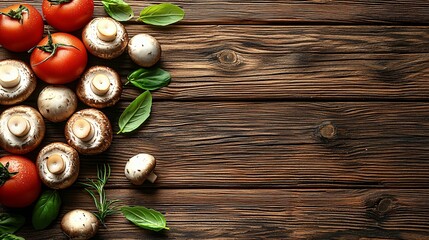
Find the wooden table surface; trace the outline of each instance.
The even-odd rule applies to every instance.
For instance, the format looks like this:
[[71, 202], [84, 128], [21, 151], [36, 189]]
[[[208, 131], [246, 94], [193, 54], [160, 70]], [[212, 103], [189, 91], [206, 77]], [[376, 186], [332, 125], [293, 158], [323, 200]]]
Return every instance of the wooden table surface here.
[[[429, 239], [429, 1], [336, 0], [250, 0], [246, 1], [230, 0], [179, 0], [174, 2], [186, 11], [185, 20], [171, 27], [157, 28], [132, 21], [125, 24], [130, 36], [140, 33], [150, 33], [158, 39], [164, 49], [160, 66], [173, 75], [171, 85], [153, 93], [154, 103], [150, 120], [134, 134], [116, 135], [108, 152], [92, 157], [82, 156], [79, 181], [95, 176], [97, 164], [108, 162], [113, 168], [107, 192], [110, 197], [120, 199], [123, 204], [140, 205], [156, 209], [165, 214], [171, 230], [156, 233], [138, 228], [119, 215], [107, 218], [108, 229], [99, 230], [98, 239], [417, 239]], [[125, 161], [140, 152], [152, 153], [157, 159], [157, 183], [133, 187], [123, 175]], [[61, 192], [63, 201], [60, 217], [69, 210], [79, 208], [95, 210], [89, 195], [76, 185]], [[16, 234], [30, 239], [66, 239], [59, 227], [59, 219], [45, 231], [34, 231], [29, 223]], [[103, 110], [109, 117], [116, 132], [119, 114], [141, 91], [126, 85], [121, 101], [114, 107]], [[127, 74], [137, 68], [126, 54], [111, 62], [90, 57], [89, 65], [103, 64], [117, 69], [125, 83]], [[64, 141], [63, 124], [47, 124], [47, 137], [43, 142]], [[13, 58], [28, 60], [28, 54], [13, 54], [0, 48], [0, 59]], [[137, 14], [152, 1], [127, 0]], [[94, 16], [105, 16], [101, 2], [97, 0]], [[28, 1], [41, 11], [41, 0]], [[1, 8], [17, 1], [0, 1]], [[37, 94], [25, 103], [33, 106]]]

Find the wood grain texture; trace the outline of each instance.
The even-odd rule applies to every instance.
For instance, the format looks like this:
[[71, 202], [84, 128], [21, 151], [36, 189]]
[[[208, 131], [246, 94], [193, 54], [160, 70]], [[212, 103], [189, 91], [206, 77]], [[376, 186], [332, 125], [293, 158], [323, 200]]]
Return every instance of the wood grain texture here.
[[[115, 135], [111, 149], [100, 155], [81, 158], [81, 180], [95, 175], [96, 165], [105, 162], [110, 163], [113, 169], [111, 184], [118, 188], [132, 188], [131, 184], [124, 178], [124, 167], [127, 160], [136, 153], [145, 152], [153, 154], [158, 160], [156, 172], [159, 178], [155, 184], [145, 183], [144, 188], [216, 188], [243, 187], [247, 188], [312, 187], [345, 187], [349, 188], [364, 187], [421, 187], [427, 187], [429, 183], [429, 144], [428, 103], [392, 103], [388, 102], [368, 103], [330, 102], [326, 103], [272, 102], [184, 102], [154, 101], [152, 116], [146, 124], [135, 133], [128, 135]], [[65, 141], [63, 135], [63, 124], [48, 124], [47, 137], [43, 144], [55, 141]], [[119, 114], [128, 103], [121, 101], [118, 107], [105, 110], [114, 125], [114, 132], [118, 131], [117, 122]], [[335, 133], [332, 139], [321, 138], [319, 128], [328, 122], [335, 127]]]
[[[159, 39], [163, 49], [162, 60], [160, 66], [171, 72], [173, 79], [169, 86], [155, 93], [157, 98], [175, 100], [198, 100], [291, 99], [295, 100], [304, 99], [320, 100], [333, 99], [365, 100], [370, 99], [390, 99], [427, 100], [429, 95], [429, 28], [425, 27], [323, 26], [287, 26], [180, 26], [160, 31], [141, 26], [127, 26], [130, 36], [146, 31]], [[113, 61], [106, 61], [91, 57], [90, 65], [109, 65], [118, 71], [125, 83], [127, 75], [138, 68], [126, 54]], [[1, 59], [10, 58], [28, 59], [27, 54], [13, 54], [0, 49]], [[139, 91], [126, 91], [123, 95], [124, 99], [134, 99]]]
[[[272, 190], [261, 189], [257, 190], [221, 190], [217, 189], [183, 190], [164, 189], [149, 191], [141, 189], [116, 190], [108, 190], [109, 197], [121, 200], [123, 205], [144, 205], [158, 210], [165, 214], [170, 231], [155, 233], [137, 228], [120, 215], [107, 218], [108, 229], [101, 229], [96, 239], [311, 239], [315, 240], [332, 239], [384, 239], [395, 240], [399, 239], [420, 240], [429, 239], [429, 223], [427, 219], [429, 208], [427, 201], [429, 194], [423, 191], [419, 193], [413, 190], [351, 190], [347, 189], [291, 190], [278, 189]], [[66, 212], [76, 208], [95, 209], [87, 194], [80, 190], [67, 190], [62, 192], [63, 206], [58, 220], [46, 230], [35, 231], [28, 225], [22, 230], [18, 234], [33, 240], [44, 239], [66, 239], [59, 227], [60, 219]]]
[[[189, 24], [269, 24], [274, 23], [279, 24], [302, 23], [307, 23], [312, 24], [316, 23], [367, 24], [392, 24], [429, 23], [429, 17], [427, 13], [429, 4], [426, 0], [417, 0], [413, 1], [407, 0], [390, 1], [384, 0], [347, 0], [343, 1], [327, 0], [279, 0], [275, 1], [263, 0], [252, 0], [248, 1], [228, 0], [221, 1], [211, 0], [177, 0], [171, 2], [177, 4], [185, 10], [186, 14], [185, 19], [180, 23]], [[135, 20], [143, 8], [151, 4], [160, 3], [156, 1], [150, 1], [128, 0], [127, 2], [131, 5], [136, 16]], [[94, 1], [96, 6], [94, 16], [105, 16], [106, 14], [102, 7], [101, 1]], [[41, 4], [42, 0], [30, 0], [25, 2], [31, 3], [41, 10]], [[17, 1], [7, 0], [0, 2], [0, 7], [5, 7]]]

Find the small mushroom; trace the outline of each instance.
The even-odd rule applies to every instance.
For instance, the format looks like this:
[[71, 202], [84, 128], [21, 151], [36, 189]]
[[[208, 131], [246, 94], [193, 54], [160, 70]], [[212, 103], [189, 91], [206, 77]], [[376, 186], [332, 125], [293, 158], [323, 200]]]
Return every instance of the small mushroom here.
[[86, 240], [91, 238], [95, 236], [98, 231], [99, 227], [99, 222], [96, 216], [92, 213], [88, 211], [80, 209], [76, 209], [71, 211], [70, 211], [64, 215], [61, 221], [61, 227], [62, 231], [66, 234], [69, 239], [82, 240]]
[[45, 134], [45, 124], [41, 115], [37, 110], [31, 107], [21, 105], [23, 106], [18, 106], [12, 107], [4, 111], [0, 116], [0, 146], [7, 151], [16, 154], [25, 154], [35, 149], [41, 142]]
[[72, 185], [76, 180], [78, 176], [79, 172], [79, 157], [78, 153], [75, 149], [64, 143], [58, 142], [54, 142], [44, 147], [39, 153], [37, 157], [36, 163], [39, 172], [39, 176], [44, 184], [49, 187], [55, 189], [63, 189], [68, 187]]
[[122, 83], [119, 74], [114, 70], [108, 67], [102, 66], [93, 66], [86, 71], [81, 78], [77, 86], [77, 90], [76, 90], [78, 98], [84, 103], [89, 106], [97, 108], [102, 108], [112, 106], [116, 104], [119, 100], [121, 96], [122, 90]]
[[111, 124], [106, 115], [97, 109], [84, 109], [73, 114], [67, 122], [65, 128], [65, 135], [68, 144], [74, 148], [80, 153], [89, 155], [98, 154], [106, 150], [110, 145], [113, 137]]
[[46, 86], [40, 93], [37, 101], [39, 112], [47, 119], [52, 122], [60, 122], [64, 121], [72, 115], [75, 111], [77, 107], [77, 99], [76, 95], [73, 91], [68, 88], [64, 86]]
[[0, 104], [7, 105], [11, 105], [22, 102], [28, 98], [36, 88], [36, 78], [34, 74], [28, 65], [21, 61], [17, 60], [2, 60], [0, 63]]
[[151, 154], [142, 153], [134, 156], [127, 161], [125, 168], [125, 175], [130, 182], [135, 185], [141, 185], [147, 179], [153, 184], [157, 178], [153, 171], [154, 171], [156, 164], [156, 160]]
[[132, 60], [138, 65], [144, 67], [150, 67], [154, 65], [154, 64], [158, 62], [161, 56], [161, 46], [155, 38], [150, 35], [146, 34], [138, 34], [131, 38], [128, 44], [128, 52]]
[[90, 53], [98, 57], [105, 59], [112, 59], [117, 57], [122, 54], [127, 46], [128, 40], [128, 36], [127, 32], [125, 28], [122, 24], [115, 20], [111, 18], [107, 17], [98, 17], [100, 18], [95, 18], [84, 27], [82, 34], [82, 39], [85, 46]]

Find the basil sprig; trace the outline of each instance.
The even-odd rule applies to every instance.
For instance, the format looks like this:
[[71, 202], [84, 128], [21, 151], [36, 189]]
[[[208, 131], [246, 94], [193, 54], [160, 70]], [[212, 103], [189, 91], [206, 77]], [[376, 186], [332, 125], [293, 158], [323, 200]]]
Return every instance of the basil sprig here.
[[25, 221], [25, 217], [21, 215], [16, 214], [0, 213], [0, 234], [13, 233], [14, 233], [20, 228], [24, 225]]
[[26, 240], [22, 237], [20, 237], [13, 234], [7, 233], [2, 233], [4, 234], [0, 234], [0, 239], [3, 240]]
[[129, 82], [134, 85], [134, 86], [144, 90], [156, 90], [165, 86], [166, 86], [170, 83], [171, 77], [170, 73], [160, 68], [155, 68], [149, 69], [141, 68], [131, 73], [128, 77], [128, 82]]
[[129, 5], [125, 2], [122, 0], [102, 0], [102, 3], [106, 12], [108, 13], [108, 15], [118, 21], [127, 21], [134, 17], [134, 15], [133, 11]]
[[61, 199], [57, 191], [49, 190], [45, 190], [40, 197], [37, 202], [33, 210], [32, 218], [32, 222], [33, 226], [36, 230], [40, 230], [45, 228], [49, 226], [58, 216], [61, 204]]
[[135, 206], [131, 207], [129, 206], [121, 207], [121, 211], [124, 216], [138, 227], [154, 231], [169, 230], [169, 229], [166, 225], [166, 220], [164, 216], [159, 212], [155, 210], [146, 208], [142, 206]]
[[145, 92], [138, 96], [124, 111], [121, 115], [119, 119], [119, 123], [118, 124], [120, 129], [118, 133], [126, 133], [131, 132], [138, 128], [142, 124], [143, 124], [150, 115], [152, 103], [152, 96], [149, 91], [145, 91]]
[[169, 3], [160, 3], [162, 4], [152, 5], [147, 7], [142, 10], [138, 19], [137, 20], [143, 22], [147, 24], [158, 26], [166, 26], [177, 22], [183, 19], [185, 14], [183, 10], [179, 7], [173, 4]]

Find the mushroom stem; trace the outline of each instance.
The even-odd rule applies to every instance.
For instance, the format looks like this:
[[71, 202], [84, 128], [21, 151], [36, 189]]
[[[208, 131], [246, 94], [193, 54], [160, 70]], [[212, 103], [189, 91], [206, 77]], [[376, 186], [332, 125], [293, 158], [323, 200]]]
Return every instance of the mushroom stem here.
[[153, 172], [151, 172], [147, 177], [146, 179], [152, 183], [154, 183], [156, 181], [157, 177], [157, 175]]
[[52, 155], [48, 157], [47, 162], [46, 161], [48, 171], [52, 173], [57, 175], [63, 173], [65, 169], [66, 166], [65, 165], [64, 159], [58, 154], [52, 154]]
[[20, 76], [18, 68], [12, 65], [2, 65], [4, 66], [0, 66], [0, 85], [6, 88], [10, 88], [14, 87], [18, 85], [20, 81]]
[[83, 141], [88, 141], [92, 139], [94, 135], [94, 131], [92, 126], [90, 122], [83, 118], [79, 118], [73, 123], [72, 130], [73, 134], [78, 138]]
[[7, 126], [10, 132], [14, 135], [18, 137], [22, 137], [24, 136], [29, 132], [31, 127], [28, 121], [28, 120], [21, 116], [13, 116], [8, 120], [7, 125]]
[[97, 24], [97, 37], [102, 40], [105, 41], [110, 42], [116, 39], [117, 31], [117, 29], [116, 25], [112, 20], [108, 19], [100, 19]]
[[98, 74], [92, 79], [91, 84], [91, 90], [96, 94], [100, 96], [104, 95], [109, 91], [110, 85], [110, 81], [108, 76], [104, 74]]

